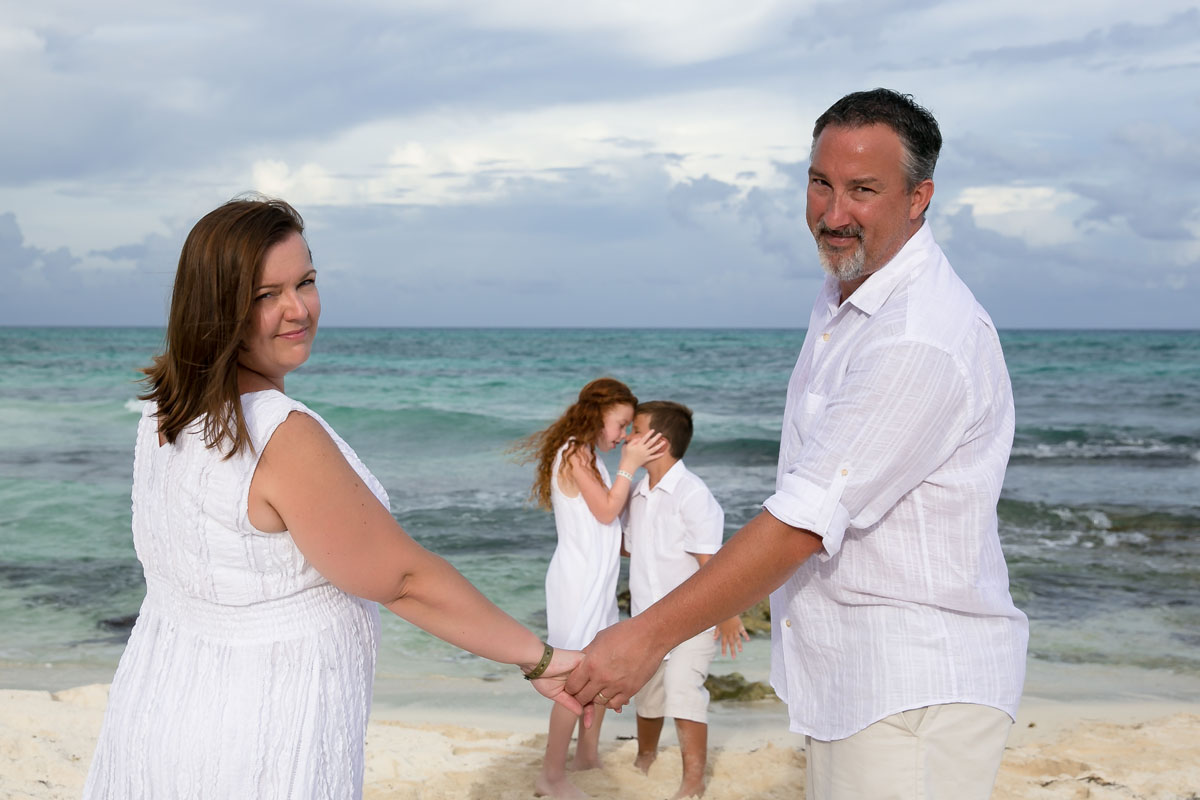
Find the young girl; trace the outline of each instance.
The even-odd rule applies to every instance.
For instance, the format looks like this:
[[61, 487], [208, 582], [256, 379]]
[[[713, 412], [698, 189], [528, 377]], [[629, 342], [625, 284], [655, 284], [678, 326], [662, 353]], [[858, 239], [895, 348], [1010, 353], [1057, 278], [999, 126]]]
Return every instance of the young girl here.
[[[626, 441], [637, 400], [626, 385], [612, 378], [600, 378], [584, 386], [576, 400], [553, 425], [527, 439], [522, 446], [537, 466], [531, 495], [542, 508], [553, 510], [559, 540], [546, 576], [548, 643], [555, 647], [581, 649], [602, 629], [617, 622], [616, 588], [621, 537], [619, 517], [630, 495], [634, 471], [665, 452], [666, 441], [654, 431]], [[566, 778], [567, 754], [577, 715], [557, 707], [551, 712], [544, 765], [535, 785], [537, 794], [560, 798], [587, 797]], [[600, 767], [598, 744], [604, 708], [598, 705], [591, 728], [580, 725], [573, 770]], [[615, 481], [610, 480], [605, 464], [596, 455], [595, 450], [609, 451], [625, 441]]]

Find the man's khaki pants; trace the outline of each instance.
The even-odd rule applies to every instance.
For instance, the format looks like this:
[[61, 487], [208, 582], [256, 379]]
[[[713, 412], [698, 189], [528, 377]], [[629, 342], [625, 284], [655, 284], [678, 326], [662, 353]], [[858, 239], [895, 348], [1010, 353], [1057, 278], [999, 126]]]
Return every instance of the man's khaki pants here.
[[825, 742], [806, 737], [807, 757], [806, 800], [986, 800], [990, 797], [1012, 721], [1006, 712], [987, 706], [971, 704], [945, 704], [905, 711], [880, 720], [846, 739]]

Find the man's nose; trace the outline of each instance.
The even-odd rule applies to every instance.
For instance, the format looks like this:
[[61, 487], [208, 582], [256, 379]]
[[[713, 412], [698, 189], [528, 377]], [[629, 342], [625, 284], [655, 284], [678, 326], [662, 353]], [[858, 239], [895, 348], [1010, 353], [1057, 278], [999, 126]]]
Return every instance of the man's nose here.
[[849, 200], [843, 193], [833, 192], [828, 201], [822, 219], [829, 228], [840, 229], [852, 223], [852, 218], [849, 212]]

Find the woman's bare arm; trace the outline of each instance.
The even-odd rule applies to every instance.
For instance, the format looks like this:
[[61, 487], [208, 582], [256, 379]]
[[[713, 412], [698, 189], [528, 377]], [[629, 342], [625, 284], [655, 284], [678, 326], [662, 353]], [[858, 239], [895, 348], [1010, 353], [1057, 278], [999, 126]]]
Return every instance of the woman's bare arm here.
[[[302, 553], [326, 579], [348, 593], [373, 600], [439, 638], [490, 660], [518, 665], [527, 672], [542, 658], [543, 645], [536, 635], [492, 603], [445, 560], [421, 546], [407, 534], [354, 471], [321, 424], [307, 414], [294, 412], [281, 424], [264, 449], [250, 491], [277, 513]], [[538, 690], [580, 712], [580, 707], [561, 693], [563, 680], [578, 659], [575, 654], [557, 651], [545, 678], [534, 682]]]

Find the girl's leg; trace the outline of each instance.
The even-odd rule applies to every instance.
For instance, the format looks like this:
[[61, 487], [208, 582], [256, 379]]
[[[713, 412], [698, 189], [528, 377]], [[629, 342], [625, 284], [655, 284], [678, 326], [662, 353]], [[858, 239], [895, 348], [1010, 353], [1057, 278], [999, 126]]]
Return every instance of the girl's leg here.
[[573, 713], [558, 704], [554, 704], [551, 710], [546, 747], [542, 770], [535, 782], [535, 795], [556, 798], [587, 798], [586, 794], [573, 785], [566, 777], [566, 763], [571, 737], [574, 730], [577, 718]]
[[577, 771], [598, 768], [602, 766], [598, 750], [602, 720], [606, 709], [601, 706], [596, 706], [591, 728], [584, 728], [581, 717], [579, 723], [579, 731], [575, 756], [572, 765], [572, 769]]

